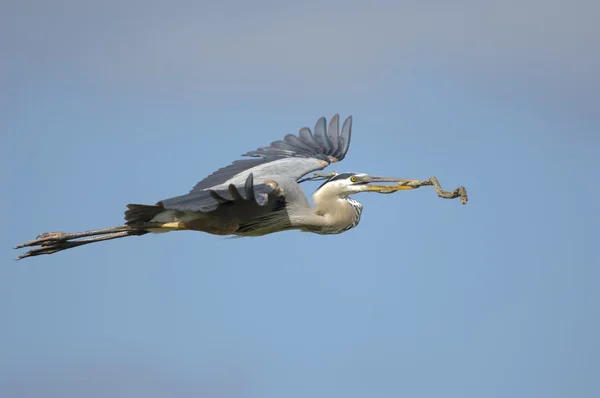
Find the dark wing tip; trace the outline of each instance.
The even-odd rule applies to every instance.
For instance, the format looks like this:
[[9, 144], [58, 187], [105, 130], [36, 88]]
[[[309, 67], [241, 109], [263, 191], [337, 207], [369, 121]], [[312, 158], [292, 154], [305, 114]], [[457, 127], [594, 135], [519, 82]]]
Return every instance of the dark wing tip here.
[[351, 135], [352, 119], [352, 115], [346, 118], [340, 131], [339, 122], [339, 115], [337, 112], [331, 119], [329, 124], [324, 116], [319, 118], [316, 122], [313, 133], [309, 127], [304, 127], [300, 129], [297, 135], [289, 134], [285, 136], [283, 140], [275, 141], [267, 146], [242, 154], [243, 156], [269, 158], [292, 157], [312, 157], [325, 160], [334, 158], [340, 161], [344, 158], [349, 148]]
[[329, 125], [327, 137], [328, 135], [330, 150], [330, 154], [334, 156], [338, 153], [339, 145], [339, 114], [336, 113], [331, 119]]
[[327, 134], [327, 123], [325, 117], [320, 117], [317, 121], [314, 128], [314, 132], [313, 136], [320, 147], [323, 154], [330, 155], [331, 146], [330, 148], [329, 138]]
[[251, 159], [237, 160], [228, 166], [218, 170], [196, 184], [192, 191], [203, 190], [222, 183], [234, 175], [248, 169], [277, 159], [293, 157], [302, 158], [312, 158], [324, 161], [328, 163], [338, 162], [344, 159], [350, 144], [352, 116], [346, 118], [340, 131], [339, 126], [339, 114], [336, 113], [329, 123], [329, 130], [327, 126], [326, 117], [320, 117], [316, 123], [313, 132], [307, 127], [301, 128], [296, 135], [288, 134], [281, 140], [272, 142], [269, 146], [260, 147], [253, 151], [246, 152], [241, 156], [255, 158]]
[[334, 156], [340, 161], [344, 159], [349, 149], [351, 139], [352, 125], [352, 117], [351, 115], [346, 118], [344, 122], [337, 138], [338, 142], [338, 146]]

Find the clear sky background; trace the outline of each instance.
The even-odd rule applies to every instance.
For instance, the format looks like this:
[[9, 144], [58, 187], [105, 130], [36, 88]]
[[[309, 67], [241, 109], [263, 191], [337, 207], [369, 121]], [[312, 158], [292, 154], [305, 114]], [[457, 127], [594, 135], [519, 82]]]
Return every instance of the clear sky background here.
[[[307, 2], [284, 6], [274, 1], [191, 2], [185, 1], [4, 1], [0, 7], [0, 155], [2, 226], [0, 233], [0, 395], [4, 397], [398, 397], [600, 397], [600, 275], [598, 258], [600, 113], [600, 7], [598, 1], [437, 1]], [[16, 262], [13, 246], [46, 231], [78, 231], [121, 224], [126, 203], [150, 203], [186, 192], [199, 180], [249, 151], [337, 113], [354, 116], [352, 143], [347, 158], [332, 169], [423, 179], [435, 174], [446, 189], [467, 186], [470, 203], [439, 199], [430, 188], [390, 195], [364, 194], [355, 197], [365, 205], [361, 225], [345, 234], [328, 236], [289, 232], [253, 239], [232, 239], [191, 232], [128, 238]], [[305, 184], [308, 195], [319, 183]]]

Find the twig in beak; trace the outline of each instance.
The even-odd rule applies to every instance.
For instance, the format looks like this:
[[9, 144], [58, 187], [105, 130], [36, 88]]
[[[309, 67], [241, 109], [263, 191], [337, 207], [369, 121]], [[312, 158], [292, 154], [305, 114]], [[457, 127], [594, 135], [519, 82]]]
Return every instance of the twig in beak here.
[[424, 181], [418, 180], [407, 180], [399, 182], [398, 185], [405, 186], [409, 186], [414, 188], [418, 188], [422, 186], [433, 186], [438, 196], [446, 199], [461, 198], [461, 202], [464, 206], [468, 200], [467, 191], [463, 186], [459, 186], [458, 188], [453, 191], [447, 191], [443, 190], [435, 176], [433, 176], [428, 180]]
[[338, 173], [334, 171], [326, 174], [318, 173], [314, 173], [312, 176], [308, 177], [302, 179], [297, 181], [297, 183], [301, 183], [306, 181], [321, 180], [329, 179], [338, 175]]

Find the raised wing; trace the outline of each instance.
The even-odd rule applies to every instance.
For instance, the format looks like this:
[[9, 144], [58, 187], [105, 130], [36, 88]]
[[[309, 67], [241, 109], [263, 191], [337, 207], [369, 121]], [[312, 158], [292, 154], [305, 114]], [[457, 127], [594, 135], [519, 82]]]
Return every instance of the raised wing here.
[[352, 121], [351, 115], [344, 122], [340, 133], [339, 129], [339, 117], [337, 113], [331, 120], [327, 130], [325, 117], [321, 117], [317, 122], [314, 129], [314, 136], [309, 127], [300, 128], [298, 135], [288, 134], [281, 140], [273, 142], [268, 146], [259, 148], [241, 155], [255, 158], [234, 161], [231, 165], [220, 169], [199, 182], [192, 190], [201, 190], [225, 183], [237, 175], [255, 167], [287, 158], [307, 159], [311, 162], [287, 162], [286, 166], [293, 169], [288, 171], [297, 180], [309, 172], [323, 169], [331, 163], [343, 160], [349, 148], [351, 135]]
[[313, 134], [309, 128], [305, 127], [299, 130], [297, 135], [288, 134], [281, 140], [273, 142], [268, 146], [259, 148], [241, 155], [253, 158], [234, 161], [232, 164], [216, 171], [198, 183], [188, 194], [160, 201], [166, 209], [198, 211], [213, 211], [221, 202], [215, 194], [228, 200], [233, 199], [235, 195], [230, 195], [234, 188], [249, 195], [248, 182], [251, 178], [254, 185], [255, 201], [259, 204], [266, 204], [265, 196], [272, 191], [271, 186], [264, 183], [265, 180], [290, 179], [296, 181], [308, 173], [326, 168], [329, 164], [343, 160], [349, 148], [351, 136], [352, 117], [350, 116], [345, 120], [340, 131], [338, 113], [331, 119], [328, 129], [325, 117], [321, 117], [316, 123]]

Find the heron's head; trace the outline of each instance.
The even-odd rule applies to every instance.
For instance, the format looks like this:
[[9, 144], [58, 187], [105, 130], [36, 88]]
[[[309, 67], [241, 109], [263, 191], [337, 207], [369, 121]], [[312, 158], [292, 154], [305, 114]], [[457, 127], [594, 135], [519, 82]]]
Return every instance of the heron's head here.
[[332, 177], [326, 181], [315, 191], [315, 195], [330, 195], [342, 197], [362, 192], [375, 192], [383, 194], [387, 194], [402, 190], [412, 189], [412, 187], [397, 184], [407, 180], [389, 177], [374, 176], [363, 173], [341, 173]]

